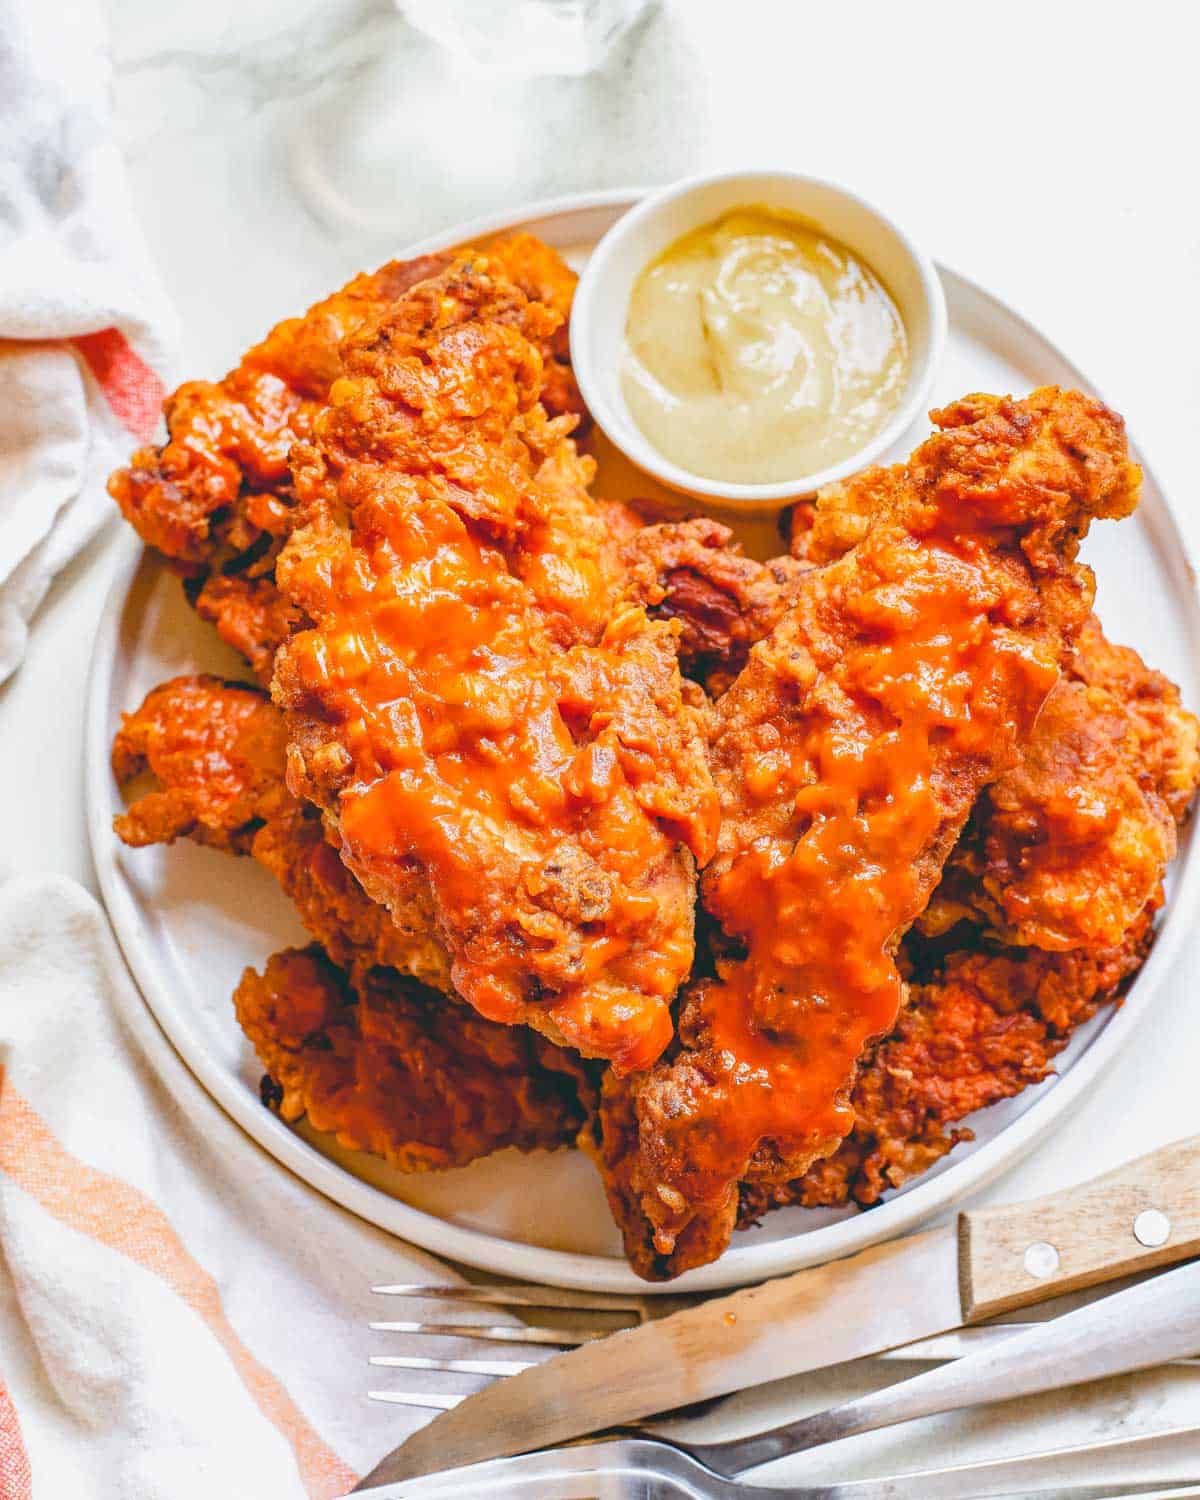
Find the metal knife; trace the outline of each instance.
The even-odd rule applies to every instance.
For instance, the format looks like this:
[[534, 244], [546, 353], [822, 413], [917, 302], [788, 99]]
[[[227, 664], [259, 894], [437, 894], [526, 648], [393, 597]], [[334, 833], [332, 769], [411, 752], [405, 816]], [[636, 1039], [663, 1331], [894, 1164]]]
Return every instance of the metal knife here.
[[1082, 1185], [1027, 1202], [961, 1213], [957, 1224], [877, 1246], [860, 1254], [717, 1298], [560, 1355], [477, 1393], [415, 1433], [360, 1482], [363, 1489], [551, 1445], [764, 1383], [889, 1349], [1109, 1280], [1200, 1255], [1200, 1135], [1164, 1147]]

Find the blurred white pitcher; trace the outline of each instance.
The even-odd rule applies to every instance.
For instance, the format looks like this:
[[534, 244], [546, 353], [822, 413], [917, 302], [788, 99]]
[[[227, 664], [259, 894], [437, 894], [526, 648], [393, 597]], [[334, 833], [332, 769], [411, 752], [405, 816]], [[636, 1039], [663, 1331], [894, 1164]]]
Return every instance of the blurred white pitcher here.
[[453, 51], [464, 60], [489, 70], [529, 74], [582, 75], [601, 65], [615, 42], [659, 0], [396, 0], [403, 15], [412, 24]]

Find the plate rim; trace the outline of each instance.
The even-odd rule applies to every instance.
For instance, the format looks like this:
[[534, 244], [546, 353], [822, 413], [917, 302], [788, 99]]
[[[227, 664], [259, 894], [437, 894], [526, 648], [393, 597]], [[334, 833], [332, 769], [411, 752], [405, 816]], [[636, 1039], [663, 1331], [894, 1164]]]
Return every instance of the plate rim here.
[[[924, 1184], [920, 1182], [869, 1212], [760, 1245], [733, 1246], [721, 1259], [662, 1286], [641, 1281], [623, 1259], [532, 1246], [450, 1221], [391, 1196], [327, 1157], [252, 1097], [211, 1055], [166, 986], [117, 856], [121, 848], [111, 828], [109, 752], [111, 685], [121, 625], [129, 597], [142, 569], [165, 566], [130, 533], [122, 541], [94, 639], [86, 686], [84, 738], [84, 798], [88, 839], [104, 905], [135, 985], [120, 1003], [144, 1005], [182, 1062], [250, 1139], [324, 1196], [387, 1232], [427, 1252], [493, 1273], [563, 1287], [652, 1295], [731, 1288], [843, 1257], [910, 1230], [980, 1189], [1020, 1160], [1110, 1065], [1152, 1004], [1179, 955], [1186, 929], [1180, 911], [1200, 906], [1200, 839], [1191, 837], [1178, 860], [1174, 895], [1149, 956], [1122, 1003], [1066, 1074], [992, 1139]], [[557, 196], [471, 219], [401, 249], [400, 256], [417, 256], [570, 214], [629, 208], [651, 188], [627, 187]], [[1149, 511], [1151, 533], [1170, 536], [1170, 549], [1160, 548], [1187, 599], [1192, 646], [1200, 654], [1200, 597], [1194, 560], [1168, 498], [1131, 434], [1138, 460], [1161, 500]], [[934, 261], [940, 274], [990, 305], [1051, 351], [1078, 379], [1079, 388], [1099, 396], [1095, 386], [1063, 351], [1017, 308], [943, 262]]]

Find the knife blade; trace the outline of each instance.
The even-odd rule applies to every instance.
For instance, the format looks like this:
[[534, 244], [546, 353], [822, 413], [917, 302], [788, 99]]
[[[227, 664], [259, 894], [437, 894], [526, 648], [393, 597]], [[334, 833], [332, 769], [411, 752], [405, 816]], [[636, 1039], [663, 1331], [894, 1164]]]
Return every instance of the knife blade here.
[[364, 1488], [544, 1446], [792, 1374], [797, 1374], [949, 1330], [961, 1324], [956, 1231], [948, 1226], [713, 1300], [574, 1350], [492, 1385], [421, 1429], [361, 1481]]
[[1200, 1140], [1199, 1136], [1172, 1144], [1082, 1185], [1034, 1201], [960, 1214], [959, 1223], [877, 1246], [856, 1255], [714, 1299], [577, 1348], [490, 1386], [421, 1428], [366, 1476], [362, 1489], [554, 1444], [771, 1381], [883, 1351], [1088, 1286], [1200, 1254]]

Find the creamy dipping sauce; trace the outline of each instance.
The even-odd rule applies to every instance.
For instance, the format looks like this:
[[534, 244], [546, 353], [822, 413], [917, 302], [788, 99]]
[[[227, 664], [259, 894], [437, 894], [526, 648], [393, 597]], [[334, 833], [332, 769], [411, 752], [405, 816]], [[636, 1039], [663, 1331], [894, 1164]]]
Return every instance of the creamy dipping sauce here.
[[840, 242], [798, 220], [756, 206], [732, 212], [676, 241], [637, 278], [629, 306], [622, 387], [628, 410], [645, 436], [665, 457], [698, 476], [741, 483], [784, 482], [810, 475], [853, 454], [882, 429], [902, 400], [910, 369], [906, 329], [889, 294], [871, 268]]

